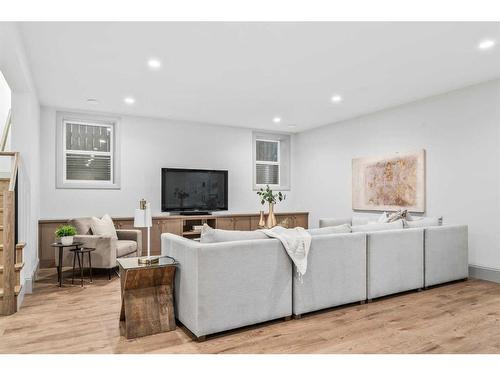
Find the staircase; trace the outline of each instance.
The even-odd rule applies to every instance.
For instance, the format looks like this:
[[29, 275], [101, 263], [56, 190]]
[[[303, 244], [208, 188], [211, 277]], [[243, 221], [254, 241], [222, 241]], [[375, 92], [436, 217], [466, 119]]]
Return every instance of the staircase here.
[[0, 156], [2, 159], [7, 157], [11, 159], [10, 171], [7, 173], [9, 177], [0, 176], [0, 315], [9, 315], [14, 314], [17, 310], [17, 297], [21, 291], [21, 287], [20, 273], [24, 265], [22, 252], [25, 245], [24, 243], [17, 243], [17, 208], [16, 204], [17, 192], [17, 175], [19, 156], [18, 152], [0, 152]]

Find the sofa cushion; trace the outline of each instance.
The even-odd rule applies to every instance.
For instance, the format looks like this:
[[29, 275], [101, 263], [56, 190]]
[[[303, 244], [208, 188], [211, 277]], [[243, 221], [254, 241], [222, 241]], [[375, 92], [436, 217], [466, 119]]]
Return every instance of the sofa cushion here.
[[433, 226], [438, 226], [442, 225], [442, 217], [425, 217], [417, 220], [404, 220], [404, 227], [407, 228], [421, 228]]
[[371, 218], [360, 216], [353, 216], [352, 219], [352, 226], [356, 226], [365, 225], [371, 223], [377, 222], [377, 218]]
[[333, 226], [318, 228], [309, 229], [307, 230], [312, 236], [319, 235], [329, 234], [346, 233], [350, 233], [351, 231], [351, 226], [348, 224], [343, 224], [341, 225]]
[[221, 242], [236, 241], [258, 239], [268, 239], [269, 237], [261, 231], [249, 231], [227, 230], [216, 229], [212, 228], [206, 224], [204, 224], [201, 233], [200, 243], [214, 243]]
[[107, 213], [100, 219], [96, 217], [92, 217], [91, 228], [93, 234], [98, 235], [109, 236], [114, 239], [118, 239], [115, 227], [111, 218]]
[[403, 224], [402, 220], [398, 220], [390, 223], [375, 223], [363, 225], [359, 225], [353, 226], [351, 228], [352, 232], [365, 232], [382, 231], [386, 230], [403, 229]]
[[86, 218], [77, 218], [71, 219], [67, 222], [71, 225], [76, 229], [77, 234], [82, 235], [87, 235], [92, 234], [91, 227], [92, 222], [92, 218], [88, 217], [84, 217]]
[[117, 257], [123, 257], [132, 253], [136, 251], [137, 249], [137, 242], [128, 240], [118, 240], [117, 242], [116, 240], [116, 245]]

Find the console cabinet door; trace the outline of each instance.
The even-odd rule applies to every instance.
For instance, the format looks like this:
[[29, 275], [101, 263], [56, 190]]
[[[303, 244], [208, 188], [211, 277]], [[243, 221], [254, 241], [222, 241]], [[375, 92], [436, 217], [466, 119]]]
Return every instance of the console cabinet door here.
[[183, 228], [183, 226], [182, 219], [169, 219], [167, 220], [163, 220], [162, 225], [162, 229], [163, 227], [162, 233], [170, 233], [182, 236]]
[[300, 214], [298, 215], [294, 215], [295, 221], [295, 226], [302, 227], [306, 229], [308, 228], [308, 215], [306, 214]]
[[242, 230], [247, 231], [251, 230], [251, 217], [247, 216], [248, 217], [235, 217], [234, 220], [234, 229], [237, 230]]
[[[162, 225], [161, 220], [153, 220], [150, 234], [151, 240], [151, 255], [161, 255], [161, 241]], [[147, 231], [143, 229], [143, 239], [142, 237], [143, 245], [143, 255], [147, 254]]]
[[234, 218], [230, 218], [220, 217], [222, 218], [217, 218], [217, 223], [216, 221], [217, 229], [231, 230], [234, 230], [235, 228], [235, 223]]

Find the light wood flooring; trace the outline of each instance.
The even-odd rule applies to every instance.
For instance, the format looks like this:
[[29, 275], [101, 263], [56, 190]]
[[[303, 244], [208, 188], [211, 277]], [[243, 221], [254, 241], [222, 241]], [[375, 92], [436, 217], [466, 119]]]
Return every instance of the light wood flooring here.
[[279, 320], [214, 336], [201, 343], [195, 342], [180, 326], [174, 331], [128, 341], [119, 335], [120, 288], [117, 276], [110, 283], [105, 275], [96, 276], [92, 285], [87, 285], [83, 289], [67, 280], [60, 290], [56, 285], [56, 276], [54, 270], [42, 270], [33, 294], [25, 296], [24, 304], [17, 314], [0, 318], [0, 353], [500, 353], [500, 284], [476, 280], [454, 283], [419, 292], [414, 292], [376, 300], [369, 304], [348, 306], [305, 315], [299, 320]]

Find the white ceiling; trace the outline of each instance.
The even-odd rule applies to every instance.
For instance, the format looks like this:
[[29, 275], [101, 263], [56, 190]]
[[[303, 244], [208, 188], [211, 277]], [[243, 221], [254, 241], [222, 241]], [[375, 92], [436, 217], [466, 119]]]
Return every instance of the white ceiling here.
[[[298, 131], [357, 116], [476, 83], [500, 77], [500, 45], [490, 51], [477, 51], [477, 43], [485, 37], [494, 38], [500, 43], [500, 23], [246, 23], [61, 23], [22, 23], [20, 27], [41, 103], [50, 106], [194, 121], [273, 130]], [[145, 64], [150, 56], [162, 60], [162, 69], [151, 72]], [[333, 104], [329, 98], [338, 93], [345, 99], [339, 104]], [[137, 100], [133, 106], [125, 105], [123, 98], [131, 95]], [[87, 97], [99, 99], [99, 105], [86, 104]], [[275, 116], [283, 118], [280, 124], [272, 123]]]

